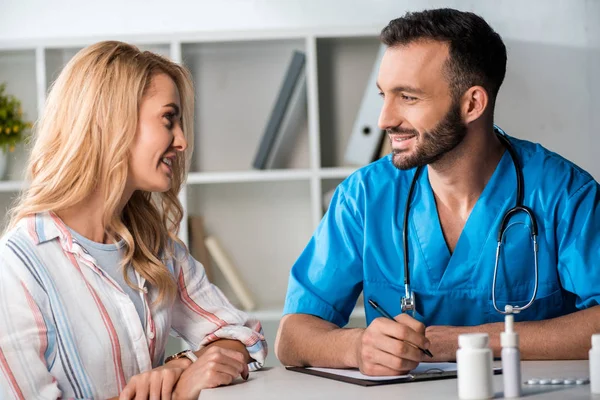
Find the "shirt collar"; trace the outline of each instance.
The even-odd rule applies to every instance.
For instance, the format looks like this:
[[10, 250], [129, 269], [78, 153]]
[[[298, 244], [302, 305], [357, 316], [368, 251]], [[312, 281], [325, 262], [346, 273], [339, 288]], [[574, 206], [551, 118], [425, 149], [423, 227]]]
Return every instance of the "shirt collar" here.
[[68, 235], [68, 230], [66, 226], [54, 212], [42, 212], [29, 216], [20, 222], [24, 225], [36, 244], [41, 244], [63, 236], [65, 231]]

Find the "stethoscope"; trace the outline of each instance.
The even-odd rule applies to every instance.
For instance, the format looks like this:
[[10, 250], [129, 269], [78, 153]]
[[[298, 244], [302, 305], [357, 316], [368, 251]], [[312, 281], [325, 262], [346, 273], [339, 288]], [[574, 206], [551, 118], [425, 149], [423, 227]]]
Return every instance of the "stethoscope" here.
[[[512, 145], [504, 132], [499, 128], [494, 126], [497, 137], [504, 145], [509, 153], [513, 163], [516, 175], [517, 185], [517, 192], [516, 205], [505, 213], [501, 222], [497, 237], [497, 245], [492, 290], [492, 302], [495, 310], [502, 314], [509, 314], [518, 313], [528, 308], [534, 302], [538, 288], [538, 252], [537, 235], [538, 233], [536, 219], [531, 209], [523, 205], [523, 176], [521, 168], [519, 166], [517, 156]], [[528, 303], [523, 306], [516, 306], [507, 305], [504, 310], [500, 310], [497, 306], [495, 293], [496, 291], [496, 280], [499, 261], [505, 231], [510, 218], [520, 212], [527, 214], [530, 222], [530, 226], [524, 223], [529, 228], [532, 241], [534, 254], [535, 284], [532, 296]], [[416, 170], [410, 186], [406, 203], [403, 224], [403, 247], [404, 269], [404, 282], [405, 294], [401, 300], [401, 309], [403, 313], [410, 312], [415, 316], [415, 297], [414, 293], [410, 288], [409, 264], [408, 255], [408, 220], [410, 208], [410, 204], [415, 186], [420, 173], [424, 167], [420, 166]]]

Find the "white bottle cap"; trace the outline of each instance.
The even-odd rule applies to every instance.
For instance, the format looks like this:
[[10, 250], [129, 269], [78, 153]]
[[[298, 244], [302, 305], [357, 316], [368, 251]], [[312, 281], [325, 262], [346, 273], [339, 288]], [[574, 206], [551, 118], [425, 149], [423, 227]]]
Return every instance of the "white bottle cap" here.
[[592, 337], [592, 348], [599, 349], [600, 349], [600, 334], [593, 334]]
[[472, 349], [476, 349], [487, 348], [489, 341], [489, 337], [487, 333], [473, 333], [469, 334], [463, 334], [459, 335], [459, 347], [465, 349], [465, 348]]
[[505, 316], [505, 331], [500, 333], [501, 345], [504, 348], [519, 348], [519, 335], [514, 330], [514, 316], [509, 314]]

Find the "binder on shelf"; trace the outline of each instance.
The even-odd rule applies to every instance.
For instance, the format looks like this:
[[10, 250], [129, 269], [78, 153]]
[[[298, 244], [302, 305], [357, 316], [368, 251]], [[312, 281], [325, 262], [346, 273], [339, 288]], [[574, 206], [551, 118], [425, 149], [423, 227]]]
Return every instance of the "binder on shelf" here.
[[210, 282], [213, 282], [213, 278], [209, 255], [205, 243], [205, 238], [206, 236], [204, 228], [204, 222], [202, 216], [190, 216], [188, 219], [188, 232], [190, 248], [190, 254], [203, 265], [207, 277]]
[[218, 240], [213, 236], [208, 236], [205, 240], [206, 246], [210, 255], [227, 280], [233, 291], [240, 301], [243, 309], [247, 311], [251, 311], [255, 309], [256, 305], [254, 300], [250, 292], [244, 283], [242, 278]]
[[270, 169], [286, 168], [292, 153], [296, 147], [298, 135], [302, 128], [306, 125], [307, 119], [307, 103], [306, 80], [306, 75], [302, 73], [295, 86], [287, 108], [279, 129], [276, 135], [275, 142], [269, 154], [265, 168]]
[[365, 90], [361, 103], [346, 150], [344, 157], [344, 161], [349, 164], [362, 166], [372, 162], [378, 154], [377, 152], [381, 143], [381, 139], [384, 134], [378, 127], [378, 121], [382, 105], [382, 101], [378, 93], [376, 85], [378, 72], [380, 63], [387, 46], [382, 44], [380, 48]]
[[[253, 167], [257, 169], [264, 169], [268, 167], [272, 151], [278, 141], [278, 136], [285, 136], [281, 133], [282, 123], [286, 116], [291, 101], [294, 97], [297, 87], [303, 85], [298, 83], [304, 75], [305, 58], [305, 54], [295, 50], [279, 91], [278, 96], [276, 100], [253, 162]], [[296, 103], [301, 104], [296, 96]], [[304, 90], [304, 97], [306, 94], [306, 90]], [[274, 164], [273, 159], [270, 164]], [[304, 99], [304, 105], [307, 100]], [[291, 115], [288, 119], [292, 119]]]

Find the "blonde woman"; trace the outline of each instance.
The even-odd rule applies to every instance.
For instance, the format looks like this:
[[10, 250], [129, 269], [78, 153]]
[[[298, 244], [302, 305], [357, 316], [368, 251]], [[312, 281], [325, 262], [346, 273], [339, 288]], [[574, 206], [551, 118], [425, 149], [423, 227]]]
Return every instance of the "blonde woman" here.
[[[100, 42], [79, 52], [66, 66], [49, 93], [45, 111], [39, 123], [28, 167], [29, 186], [11, 213], [10, 224], [0, 243], [0, 398], [134, 398], [197, 398], [201, 389], [231, 383], [236, 377], [248, 378], [248, 371], [261, 367], [267, 350], [260, 324], [233, 307], [216, 287], [207, 281], [202, 265], [193, 259], [176, 235], [183, 214], [177, 195], [184, 180], [192, 147], [194, 96], [190, 75], [184, 68], [164, 58], [120, 42]], [[176, 355], [163, 364], [166, 340], [171, 329], [187, 341], [194, 351]]]

